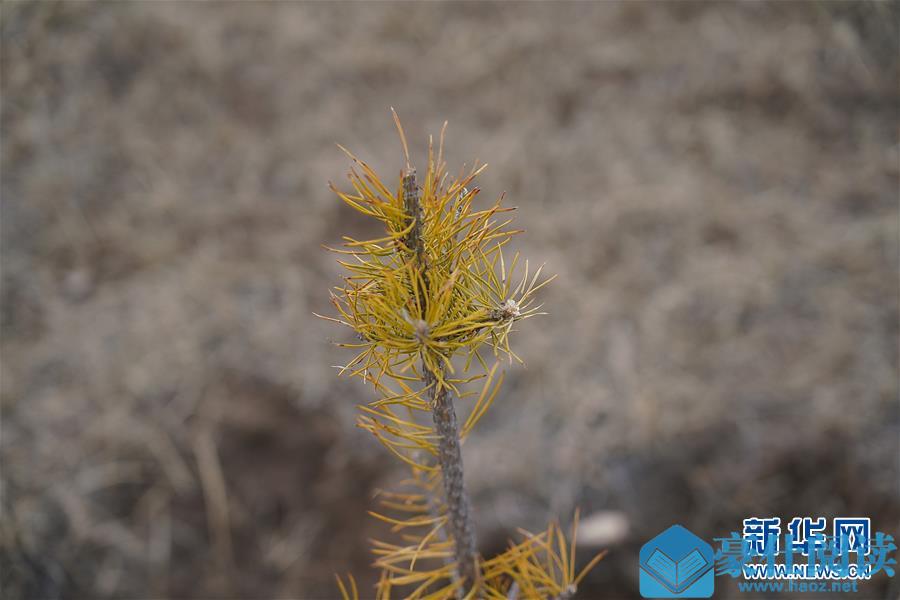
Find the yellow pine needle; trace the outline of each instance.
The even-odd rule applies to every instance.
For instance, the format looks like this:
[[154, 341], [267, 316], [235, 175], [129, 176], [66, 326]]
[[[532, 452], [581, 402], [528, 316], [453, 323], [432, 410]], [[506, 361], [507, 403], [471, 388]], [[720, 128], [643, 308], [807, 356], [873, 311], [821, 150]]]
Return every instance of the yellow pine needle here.
[[350, 585], [350, 589], [347, 588], [339, 575], [335, 574], [335, 578], [339, 587], [343, 600], [359, 600], [358, 588], [357, 587], [356, 582], [352, 574], [346, 574]]
[[421, 600], [438, 600], [456, 598], [457, 591], [462, 584], [462, 581], [457, 581], [430, 594], [421, 597]]
[[394, 122], [399, 134], [403, 149], [404, 156], [407, 170], [411, 169], [410, 168], [409, 155], [407, 143], [406, 139], [399, 117], [393, 107], [391, 107], [391, 110], [393, 117]]
[[466, 437], [474, 426], [486, 412], [489, 409], [497, 395], [505, 377], [505, 373], [501, 373], [497, 383], [490, 392], [491, 384], [493, 378], [499, 365], [496, 362], [489, 374], [478, 399], [473, 407], [462, 428], [461, 433], [461, 437]]
[[419, 463], [400, 452], [390, 440], [388, 440], [376, 432], [372, 431], [376, 436], [377, 439], [393, 454], [413, 468], [428, 472], [439, 472], [439, 467], [426, 465]]
[[417, 548], [414, 556], [410, 563], [410, 568], [412, 571], [415, 567], [415, 564], [423, 550], [433, 537], [439, 533], [447, 520], [444, 516], [431, 531], [424, 537], [422, 539]]
[[406, 520], [396, 519], [382, 515], [373, 511], [367, 511], [370, 515], [389, 524], [394, 525], [393, 530], [397, 531], [404, 528], [411, 527], [419, 527], [439, 523], [443, 524], [446, 520], [446, 517], [433, 517], [429, 518], [421, 517], [416, 517]]
[[428, 512], [429, 510], [428, 506], [411, 505], [388, 501], [380, 501], [381, 506], [401, 512], [420, 513]]
[[561, 564], [561, 582], [571, 580], [570, 571], [569, 555], [566, 547], [566, 543], [564, 535], [562, 531], [558, 526], [555, 530], [557, 538], [558, 548], [555, 554], [559, 557]]
[[[390, 578], [392, 584], [399, 586], [419, 583], [423, 581], [435, 581], [448, 576], [450, 573], [450, 568], [444, 567], [431, 571], [411, 571], [391, 565], [384, 565], [380, 564], [381, 567], [392, 574]], [[448, 556], [452, 555], [452, 552], [444, 553]]]
[[409, 600], [419, 600], [428, 588], [436, 583], [445, 577], [443, 574], [440, 574], [428, 579], [412, 592], [408, 597]]
[[594, 557], [580, 572], [577, 577], [574, 578], [573, 583], [577, 586], [592, 569], [605, 557], [609, 550], [604, 550], [595, 555]]
[[433, 433], [433, 427], [423, 425], [410, 421], [404, 419], [395, 415], [387, 408], [383, 408], [377, 410], [364, 405], [358, 405], [358, 409], [375, 417], [389, 420], [404, 428], [408, 428], [413, 431], [423, 433]]

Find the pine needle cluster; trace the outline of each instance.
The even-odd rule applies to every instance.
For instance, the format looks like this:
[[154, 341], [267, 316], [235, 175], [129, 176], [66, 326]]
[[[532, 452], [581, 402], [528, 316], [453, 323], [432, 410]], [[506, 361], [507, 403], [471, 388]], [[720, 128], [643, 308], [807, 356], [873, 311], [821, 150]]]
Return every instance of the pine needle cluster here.
[[[576, 575], [573, 527], [571, 544], [555, 523], [537, 535], [522, 531], [522, 539], [497, 556], [485, 559], [478, 555], [469, 499], [466, 493], [460, 445], [496, 399], [504, 377], [499, 365], [519, 359], [509, 344], [515, 324], [542, 313], [535, 294], [554, 278], [542, 278], [542, 267], [534, 270], [515, 253], [511, 260], [504, 257], [504, 246], [521, 230], [511, 229], [510, 208], [502, 206], [502, 196], [483, 210], [474, 205], [480, 190], [473, 183], [486, 165], [477, 165], [455, 177], [448, 175], [443, 157], [444, 125], [436, 148], [429, 138], [427, 170], [420, 184], [411, 162], [401, 123], [394, 112], [406, 164], [395, 183], [389, 188], [370, 166], [342, 147], [353, 163], [348, 176], [352, 191], [332, 190], [351, 208], [380, 222], [385, 235], [369, 241], [344, 237], [343, 248], [328, 248], [341, 255], [339, 262], [348, 272], [330, 294], [338, 315], [324, 318], [353, 330], [353, 341], [338, 344], [356, 351], [339, 373], [362, 379], [377, 391], [377, 399], [360, 407], [359, 426], [371, 433], [411, 470], [401, 492], [379, 492], [382, 510], [371, 515], [390, 525], [397, 539], [371, 542], [380, 578], [375, 591], [377, 599], [557, 599], [570, 598], [587, 571], [603, 556], [599, 555]], [[360, 596], [354, 579], [337, 579], [344, 599]], [[455, 411], [464, 404], [472, 404], [460, 426]]]

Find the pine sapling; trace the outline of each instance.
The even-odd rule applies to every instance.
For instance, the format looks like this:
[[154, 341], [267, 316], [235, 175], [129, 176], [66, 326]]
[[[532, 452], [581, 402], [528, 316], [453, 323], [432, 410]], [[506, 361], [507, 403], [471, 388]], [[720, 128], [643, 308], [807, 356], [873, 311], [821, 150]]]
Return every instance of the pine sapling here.
[[[517, 253], [507, 262], [503, 248], [519, 230], [510, 229], [509, 208], [502, 206], [502, 196], [485, 209], [477, 209], [474, 202], [480, 190], [472, 184], [486, 165], [476, 166], [454, 178], [448, 175], [443, 158], [444, 124], [436, 150], [429, 139], [427, 168], [421, 182], [410, 162], [406, 139], [400, 121], [393, 113], [406, 163], [391, 190], [367, 164], [342, 147], [353, 163], [348, 176], [353, 191], [332, 190], [353, 209], [380, 222], [386, 231], [381, 238], [361, 241], [345, 236], [343, 248], [334, 249], [347, 273], [330, 295], [338, 316], [324, 318], [352, 329], [355, 339], [338, 345], [357, 351], [339, 373], [361, 378], [375, 390], [378, 398], [360, 407], [359, 426], [371, 433], [410, 469], [402, 491], [378, 493], [383, 511], [370, 514], [390, 525], [397, 538], [391, 541], [373, 541], [372, 551], [381, 576], [374, 592], [377, 599], [571, 599], [584, 575], [604, 556], [599, 553], [576, 575], [575, 563], [576, 512], [570, 542], [556, 523], [536, 535], [526, 532], [497, 557], [479, 556], [471, 503], [465, 484], [461, 445], [497, 397], [504, 376], [499, 367], [504, 362], [521, 361], [511, 348], [508, 337], [517, 323], [540, 314], [535, 294], [554, 278], [541, 278], [542, 267], [532, 272]], [[360, 597], [353, 576], [337, 581], [344, 599]], [[472, 404], [461, 422], [456, 413], [464, 404]], [[477, 382], [480, 392], [467, 389]]]

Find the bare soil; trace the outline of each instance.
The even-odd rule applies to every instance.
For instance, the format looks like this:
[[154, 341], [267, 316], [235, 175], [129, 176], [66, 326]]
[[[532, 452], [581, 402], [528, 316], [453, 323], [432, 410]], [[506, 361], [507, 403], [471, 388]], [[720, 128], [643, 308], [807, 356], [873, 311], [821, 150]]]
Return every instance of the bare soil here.
[[[354, 405], [369, 399], [368, 391], [335, 375], [346, 354], [328, 343], [342, 333], [311, 314], [328, 310], [328, 287], [339, 282], [339, 268], [321, 245], [377, 231], [334, 198], [325, 184], [342, 181], [349, 164], [334, 143], [344, 144], [393, 179], [402, 162], [388, 107], [397, 108], [420, 165], [428, 136], [449, 120], [447, 149], [451, 170], [478, 158], [490, 164], [479, 183], [486, 199], [505, 191], [527, 233], [515, 242], [524, 254], [560, 276], [544, 295], [549, 316], [523, 323], [513, 342], [528, 366], [510, 368], [503, 393], [463, 451], [484, 554], [498, 550], [518, 527], [538, 529], [551, 519], [613, 510], [630, 526], [579, 592], [580, 599], [636, 597], [638, 549], [648, 538], [677, 521], [708, 540], [737, 529], [745, 516], [870, 516], [876, 528], [895, 535], [900, 513], [900, 411], [898, 407], [898, 100], [898, 11], [894, 3], [136, 3], [3, 3], [0, 21], [2, 260], [0, 589], [4, 598], [335, 598], [334, 573], [353, 571], [367, 593], [373, 580], [367, 539], [382, 533], [367, 515], [375, 489], [403, 475], [398, 463], [354, 424]], [[881, 576], [862, 589], [866, 598], [897, 597]], [[720, 578], [718, 596], [739, 596], [733, 584]], [[600, 548], [583, 547], [580, 561]]]

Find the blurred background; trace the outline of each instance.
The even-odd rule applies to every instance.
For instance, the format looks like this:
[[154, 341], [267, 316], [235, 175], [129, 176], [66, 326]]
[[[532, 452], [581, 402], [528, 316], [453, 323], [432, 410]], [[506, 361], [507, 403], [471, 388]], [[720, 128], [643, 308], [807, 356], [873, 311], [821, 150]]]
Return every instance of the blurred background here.
[[[446, 152], [451, 172], [477, 158], [490, 164], [479, 181], [484, 205], [505, 190], [526, 232], [515, 247], [559, 277], [544, 293], [548, 316], [522, 324], [513, 341], [526, 366], [512, 366], [495, 406], [463, 449], [483, 554], [497, 552], [519, 527], [538, 530], [552, 517], [568, 524], [577, 506], [587, 520], [579, 561], [606, 547], [612, 550], [579, 591], [581, 599], [637, 597], [637, 549], [664, 528], [679, 522], [708, 540], [738, 529], [749, 516], [870, 516], [876, 529], [897, 535], [900, 518], [900, 418], [898, 408], [898, 5], [890, 3], [581, 3], [480, 4], [466, 3], [5, 3], [2, 7], [2, 453], [0, 572], [3, 598], [331, 599], [336, 593], [332, 573], [353, 571], [369, 593], [372, 492], [404, 476], [402, 465], [354, 424], [355, 404], [370, 400], [370, 391], [335, 374], [350, 355], [330, 344], [344, 333], [311, 314], [329, 311], [328, 288], [340, 282], [338, 265], [320, 245], [379, 232], [328, 192], [329, 179], [343, 186], [349, 163], [334, 143], [342, 143], [393, 181], [402, 157], [388, 107], [397, 108], [420, 166], [428, 137], [449, 120]], [[882, 575], [863, 587], [860, 598], [898, 597]], [[717, 596], [738, 597], [733, 581], [719, 578]]]

